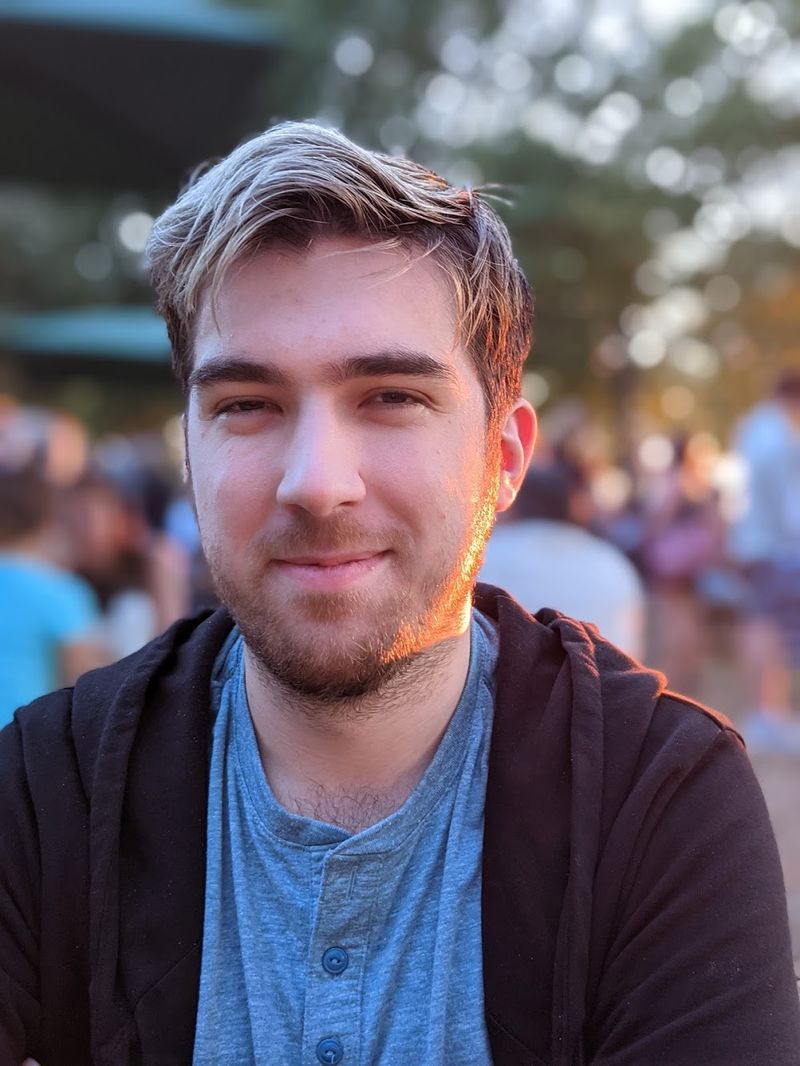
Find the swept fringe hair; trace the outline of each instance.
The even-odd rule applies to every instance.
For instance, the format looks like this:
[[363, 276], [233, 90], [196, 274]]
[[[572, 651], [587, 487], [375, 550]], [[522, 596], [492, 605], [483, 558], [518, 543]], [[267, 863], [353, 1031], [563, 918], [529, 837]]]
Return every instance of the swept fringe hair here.
[[192, 329], [202, 297], [208, 291], [213, 300], [228, 268], [275, 243], [303, 249], [315, 238], [353, 236], [433, 257], [452, 286], [460, 340], [472, 357], [486, 397], [490, 422], [496, 422], [520, 394], [522, 366], [531, 345], [533, 306], [529, 286], [513, 254], [506, 226], [475, 191], [454, 188], [439, 176], [410, 161], [365, 150], [338, 132], [309, 123], [285, 122], [240, 145], [226, 158], [196, 176], [178, 198], [154, 223], [146, 250], [159, 308], [167, 324], [176, 375], [185, 391], [192, 364]]

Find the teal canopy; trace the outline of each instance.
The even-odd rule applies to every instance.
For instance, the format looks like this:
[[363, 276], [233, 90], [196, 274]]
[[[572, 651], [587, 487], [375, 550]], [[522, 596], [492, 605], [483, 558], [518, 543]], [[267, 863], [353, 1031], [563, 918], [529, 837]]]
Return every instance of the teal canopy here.
[[33, 356], [87, 358], [108, 361], [120, 360], [169, 365], [170, 348], [164, 321], [149, 308], [128, 306], [60, 310], [38, 313], [4, 315], [0, 319], [0, 349], [17, 356]]
[[274, 39], [264, 20], [253, 13], [205, 0], [0, 0], [0, 22], [20, 22], [48, 24], [54, 27], [80, 26], [88, 29], [138, 33], [151, 36], [173, 35], [177, 37], [207, 39], [255, 46], [272, 44]]
[[200, 0], [0, 0], [0, 178], [42, 182], [52, 185], [138, 191], [163, 190], [170, 198], [184, 177], [204, 159], [227, 153], [243, 135], [253, 132], [256, 96], [279, 51], [276, 30], [259, 15]]

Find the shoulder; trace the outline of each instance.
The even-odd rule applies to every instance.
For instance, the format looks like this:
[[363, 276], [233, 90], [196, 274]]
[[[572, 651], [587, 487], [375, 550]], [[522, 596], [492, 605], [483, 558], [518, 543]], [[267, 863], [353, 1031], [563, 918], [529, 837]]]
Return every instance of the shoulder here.
[[661, 695], [658, 704], [660, 712], [676, 721], [687, 720], [691, 721], [697, 729], [710, 738], [714, 738], [721, 732], [728, 733], [742, 743], [740, 735], [731, 721], [725, 714], [696, 700], [666, 688]]
[[720, 758], [730, 759], [734, 765], [749, 769], [744, 742], [734, 725], [723, 713], [677, 693], [665, 690], [658, 698], [639, 752], [639, 776], [645, 773], [645, 768], [660, 766], [662, 775], [678, 780], [693, 773], [710, 762]]
[[90, 585], [82, 578], [42, 560], [19, 557], [6, 557], [6, 561], [1, 563], [3, 575], [4, 594], [13, 597], [15, 612], [44, 612], [57, 628], [65, 617], [83, 616], [97, 613], [96, 598]]
[[703, 759], [709, 750], [717, 745], [731, 744], [743, 750], [743, 742], [732, 723], [725, 714], [668, 688], [664, 675], [641, 664], [595, 632], [589, 632], [587, 642], [582, 648], [584, 655], [584, 669], [597, 675], [603, 725], [604, 759], [611, 773], [616, 765], [624, 766], [634, 777], [644, 773], [646, 766], [656, 759], [666, 768], [668, 763], [682, 766]]
[[596, 628], [551, 609], [539, 610], [534, 617], [522, 609], [506, 592], [479, 585], [476, 601], [479, 608], [495, 620], [500, 637], [498, 709], [502, 718], [513, 724], [512, 736], [521, 739], [541, 716], [547, 704], [552, 722], [575, 722], [571, 753], [585, 744], [587, 758], [594, 764], [624, 762], [632, 773], [640, 758], [659, 746], [686, 758], [686, 744], [694, 747], [698, 755], [722, 735], [740, 746], [742, 741], [725, 715], [667, 689], [665, 676], [644, 666], [602, 637]]

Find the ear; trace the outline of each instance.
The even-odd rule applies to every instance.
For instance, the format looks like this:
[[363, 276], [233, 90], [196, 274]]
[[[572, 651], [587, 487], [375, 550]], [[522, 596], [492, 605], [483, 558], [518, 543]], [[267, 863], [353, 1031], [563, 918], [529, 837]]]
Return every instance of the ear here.
[[500, 437], [501, 461], [498, 492], [495, 510], [499, 513], [508, 509], [514, 501], [524, 478], [531, 460], [536, 439], [537, 427], [536, 415], [532, 406], [527, 400], [519, 398], [509, 412], [502, 427]]

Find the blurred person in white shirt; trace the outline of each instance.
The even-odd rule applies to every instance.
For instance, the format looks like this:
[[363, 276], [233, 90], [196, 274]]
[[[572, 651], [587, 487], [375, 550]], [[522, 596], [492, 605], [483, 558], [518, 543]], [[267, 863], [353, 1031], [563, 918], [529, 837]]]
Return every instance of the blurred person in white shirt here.
[[585, 512], [582, 488], [561, 465], [530, 469], [508, 520], [495, 528], [487, 545], [480, 580], [504, 588], [531, 612], [550, 607], [596, 626], [604, 636], [635, 658], [643, 656], [645, 640], [645, 603], [642, 583], [633, 564], [616, 546], [594, 535], [579, 523]]

